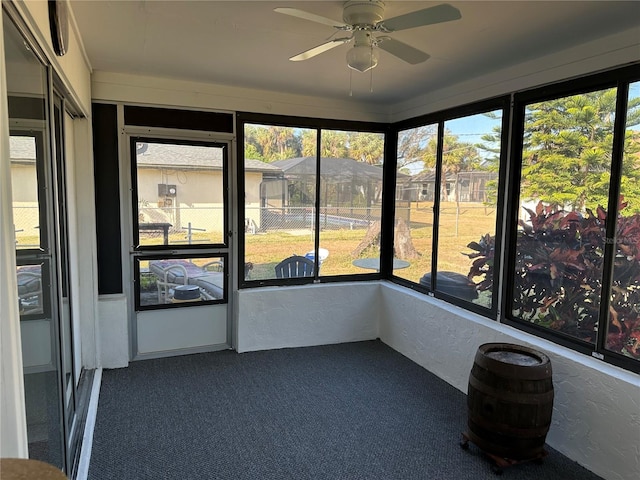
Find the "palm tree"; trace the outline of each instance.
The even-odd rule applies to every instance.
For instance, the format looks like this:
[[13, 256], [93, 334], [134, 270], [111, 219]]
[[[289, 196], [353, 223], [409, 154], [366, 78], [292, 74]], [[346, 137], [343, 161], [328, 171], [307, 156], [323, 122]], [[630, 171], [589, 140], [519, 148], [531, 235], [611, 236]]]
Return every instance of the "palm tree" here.
[[[458, 173], [465, 171], [471, 171], [476, 169], [480, 166], [481, 158], [475, 145], [465, 142], [461, 142], [457, 136], [446, 130], [443, 139], [442, 171], [441, 180], [442, 184], [441, 197], [446, 199], [451, 192], [448, 191], [447, 182], [449, 179], [456, 178]], [[425, 169], [434, 169], [436, 165], [437, 153], [437, 138], [433, 137], [428, 143], [424, 151], [422, 159], [424, 163]]]

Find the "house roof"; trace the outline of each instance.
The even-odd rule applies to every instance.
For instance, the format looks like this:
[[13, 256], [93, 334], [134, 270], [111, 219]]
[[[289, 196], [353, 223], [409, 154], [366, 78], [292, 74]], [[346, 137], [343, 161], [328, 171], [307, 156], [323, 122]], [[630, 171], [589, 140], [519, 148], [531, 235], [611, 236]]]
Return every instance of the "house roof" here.
[[10, 155], [11, 163], [22, 163], [31, 164], [35, 163], [36, 157], [36, 146], [32, 137], [22, 136], [12, 136], [10, 138]]
[[[221, 170], [223, 160], [221, 148], [201, 146], [157, 143], [138, 144], [138, 153], [136, 157], [137, 165], [158, 168], [165, 167], [206, 170]], [[245, 171], [265, 172], [280, 173], [280, 169], [274, 165], [253, 159], [246, 159], [245, 164]]]
[[165, 143], [138, 143], [137, 148], [136, 162], [138, 166], [161, 167], [180, 167], [186, 169], [222, 169], [223, 162], [222, 149], [213, 147], [186, 145], [181, 145]]
[[267, 163], [260, 160], [250, 159], [245, 159], [244, 163], [245, 171], [253, 171], [267, 173], [272, 173], [277, 174], [282, 172], [281, 168], [278, 167], [271, 163]]
[[[355, 178], [367, 178], [381, 181], [383, 174], [382, 166], [371, 165], [364, 162], [359, 162], [350, 158], [327, 158], [323, 157], [321, 160], [321, 177], [342, 180], [349, 180]], [[273, 165], [279, 167], [287, 177], [294, 176], [302, 176], [315, 175], [316, 171], [316, 157], [299, 157], [273, 162]]]

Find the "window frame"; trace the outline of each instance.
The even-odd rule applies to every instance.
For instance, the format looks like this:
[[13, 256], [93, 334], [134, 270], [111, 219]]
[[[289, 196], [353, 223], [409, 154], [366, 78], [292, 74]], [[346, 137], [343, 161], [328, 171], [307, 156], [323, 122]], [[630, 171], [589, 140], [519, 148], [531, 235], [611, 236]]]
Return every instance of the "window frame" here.
[[631, 371], [640, 373], [640, 360], [633, 359], [605, 348], [609, 319], [608, 315], [613, 271], [614, 243], [607, 240], [615, 237], [617, 221], [606, 221], [606, 238], [603, 256], [602, 287], [601, 291], [597, 329], [594, 343], [586, 342], [557, 331], [522, 320], [514, 316], [511, 311], [514, 286], [512, 281], [517, 249], [518, 209], [520, 197], [524, 131], [527, 105], [610, 88], [616, 88], [616, 113], [613, 134], [607, 214], [607, 219], [617, 219], [626, 125], [628, 86], [640, 80], [640, 63], [614, 70], [556, 83], [513, 94], [513, 115], [510, 157], [510, 170], [507, 196], [505, 253], [504, 260], [501, 311], [501, 322], [531, 334]]
[[[416, 291], [420, 292], [489, 318], [498, 319], [499, 313], [501, 288], [500, 288], [503, 223], [505, 204], [504, 200], [508, 175], [509, 139], [511, 112], [510, 107], [511, 101], [510, 96], [502, 96], [411, 119], [393, 124], [395, 144], [400, 131], [427, 125], [437, 125], [437, 135], [438, 143], [437, 148], [436, 173], [434, 189], [434, 210], [431, 246], [431, 286], [423, 285], [397, 276], [391, 271], [388, 278], [393, 282]], [[442, 169], [444, 125], [449, 121], [497, 110], [502, 110], [501, 133], [501, 143], [497, 194], [495, 233], [494, 232], [495, 243], [494, 286], [492, 290], [492, 306], [488, 308], [449, 294], [437, 288], [437, 270], [440, 196]], [[393, 165], [387, 164], [386, 168], [393, 169], [394, 175], [397, 168], [396, 152], [390, 152], [393, 156]], [[395, 201], [392, 197], [389, 208], [394, 210], [391, 218], [395, 218]], [[393, 231], [394, 222], [385, 227]]]
[[[316, 130], [317, 138], [316, 148], [315, 209], [315, 225], [319, 225], [320, 211], [318, 207], [320, 195], [320, 173], [321, 163], [320, 159], [321, 137], [322, 130], [334, 130], [367, 133], [379, 133], [384, 135], [384, 161], [386, 166], [389, 134], [389, 125], [381, 123], [322, 119], [317, 118], [288, 116], [243, 112], [237, 112], [236, 117], [238, 176], [237, 182], [238, 188], [238, 214], [237, 221], [239, 226], [244, 225], [245, 213], [245, 186], [244, 129], [246, 124], [255, 124], [284, 127], [310, 129]], [[384, 277], [383, 264], [379, 272], [323, 276], [319, 275], [318, 260], [319, 239], [320, 229], [315, 228], [314, 233], [314, 256], [315, 268], [313, 277], [276, 278], [255, 280], [245, 279], [243, 275], [238, 275], [239, 289], [269, 286], [296, 285], [379, 279]], [[245, 263], [245, 245], [246, 233], [243, 228], [238, 231], [238, 272], [243, 272]], [[386, 179], [388, 170], [384, 167], [382, 181], [383, 187], [381, 217], [381, 224], [385, 225], [385, 203], [388, 196], [386, 188]], [[385, 245], [389, 240], [382, 228], [380, 257], [382, 260]]]
[[[189, 308], [207, 305], [225, 304], [228, 303], [229, 275], [228, 268], [229, 254], [226, 252], [219, 252], [215, 253], [209, 252], [185, 252], [178, 254], [173, 254], [167, 253], [163, 254], [159, 253], [152, 253], [136, 255], [133, 262], [134, 275], [136, 280], [134, 283], [134, 306], [136, 312], [168, 309], [175, 308]], [[222, 274], [223, 282], [223, 297], [219, 299], [206, 300], [202, 300], [186, 303], [157, 303], [146, 305], [141, 305], [140, 299], [141, 289], [141, 281], [140, 262], [145, 261], [161, 260], [170, 259], [175, 260], [207, 258], [213, 257], [223, 259], [223, 270]]]
[[213, 243], [181, 244], [173, 244], [145, 245], [140, 243], [140, 224], [139, 220], [137, 158], [136, 143], [150, 143], [170, 145], [198, 146], [220, 148], [222, 152], [222, 199], [228, 199], [229, 171], [229, 156], [228, 145], [214, 140], [195, 140], [182, 138], [178, 136], [162, 137], [151, 136], [131, 135], [129, 139], [129, 144], [131, 163], [131, 197], [132, 219], [132, 249], [136, 252], [147, 252], [171, 250], [176, 252], [192, 250], [223, 249], [229, 249], [231, 241], [227, 232], [230, 232], [228, 215], [223, 215], [223, 241]]
[[[33, 128], [28, 128], [29, 120], [26, 120], [27, 124], [10, 128], [10, 136], [20, 136], [33, 138], [36, 154], [35, 164], [36, 176], [36, 182], [38, 205], [38, 216], [39, 224], [37, 227], [39, 231], [39, 241], [38, 246], [31, 246], [24, 248], [17, 248], [16, 250], [19, 254], [24, 256], [29, 255], [49, 254], [54, 247], [50, 245], [49, 232], [48, 201], [46, 191], [48, 188], [48, 175], [50, 175], [46, 168], [49, 161], [49, 153], [46, 148], [49, 141], [48, 134], [41, 125]], [[33, 121], [38, 123], [43, 122], [50, 122], [48, 119]], [[21, 124], [26, 121], [20, 120]]]
[[[249, 280], [239, 277], [239, 289], [275, 285], [290, 285], [347, 281], [386, 280], [457, 306], [536, 336], [633, 372], [640, 373], [640, 361], [606, 349], [606, 334], [597, 335], [595, 346], [512, 317], [509, 310], [513, 288], [513, 269], [516, 250], [518, 205], [519, 200], [525, 108], [528, 104], [605, 88], [617, 87], [616, 112], [624, 111], [625, 115], [616, 115], [614, 133], [607, 213], [612, 218], [617, 218], [617, 200], [620, 192], [629, 84], [640, 81], [640, 61], [630, 64], [526, 89], [389, 124], [355, 122], [241, 112], [236, 114], [239, 201], [238, 212], [238, 225], [244, 225], [244, 125], [248, 123], [317, 129], [319, 143], [321, 130], [352, 130], [385, 133], [380, 272], [323, 277], [283, 279]], [[437, 286], [439, 191], [442, 172], [442, 142], [445, 122], [463, 117], [497, 110], [503, 111], [496, 212], [494, 281], [491, 308], [487, 308], [440, 291]], [[396, 185], [398, 132], [430, 124], [438, 125], [438, 143], [432, 243], [431, 287], [407, 280], [394, 275], [392, 267]], [[609, 328], [608, 309], [613, 271], [614, 244], [608, 240], [605, 244], [599, 323], [601, 332]], [[238, 269], [244, 269], [245, 244], [245, 232], [240, 230], [238, 246]], [[606, 238], [610, 239], [615, 237], [616, 222], [607, 222]], [[315, 249], [317, 253], [319, 236], [316, 232]]]

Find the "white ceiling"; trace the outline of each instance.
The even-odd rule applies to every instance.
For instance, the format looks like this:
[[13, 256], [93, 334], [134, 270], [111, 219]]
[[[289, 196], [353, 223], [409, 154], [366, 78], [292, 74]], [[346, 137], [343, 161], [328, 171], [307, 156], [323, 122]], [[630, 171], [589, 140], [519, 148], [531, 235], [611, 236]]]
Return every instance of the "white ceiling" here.
[[[273, 12], [276, 7], [293, 7], [342, 22], [342, 1], [119, 1], [71, 0], [71, 6], [93, 69], [98, 71], [121, 72], [332, 98], [347, 98], [350, 91], [350, 70], [346, 65], [346, 53], [352, 44], [340, 46], [306, 61], [292, 62], [287, 58], [326, 41], [336, 31], [331, 27]], [[465, 1], [451, 1], [463, 16], [460, 20], [395, 32], [392, 37], [432, 55], [430, 59], [418, 65], [410, 65], [381, 50], [379, 65], [368, 73], [353, 72], [352, 80], [353, 99], [382, 105], [409, 100], [422, 93], [605, 36], [636, 27], [640, 36], [640, 2], [634, 1]], [[436, 1], [386, 1], [385, 17], [389, 18], [443, 3]]]

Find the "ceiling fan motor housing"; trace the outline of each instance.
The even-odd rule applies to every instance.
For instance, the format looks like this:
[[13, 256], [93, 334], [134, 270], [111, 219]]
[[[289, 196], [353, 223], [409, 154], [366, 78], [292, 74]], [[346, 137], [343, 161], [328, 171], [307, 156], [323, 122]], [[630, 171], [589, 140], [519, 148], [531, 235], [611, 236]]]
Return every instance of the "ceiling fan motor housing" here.
[[343, 11], [343, 21], [348, 24], [356, 26], [374, 27], [378, 23], [382, 21], [384, 17], [384, 2], [375, 0], [350, 0], [345, 3]]

